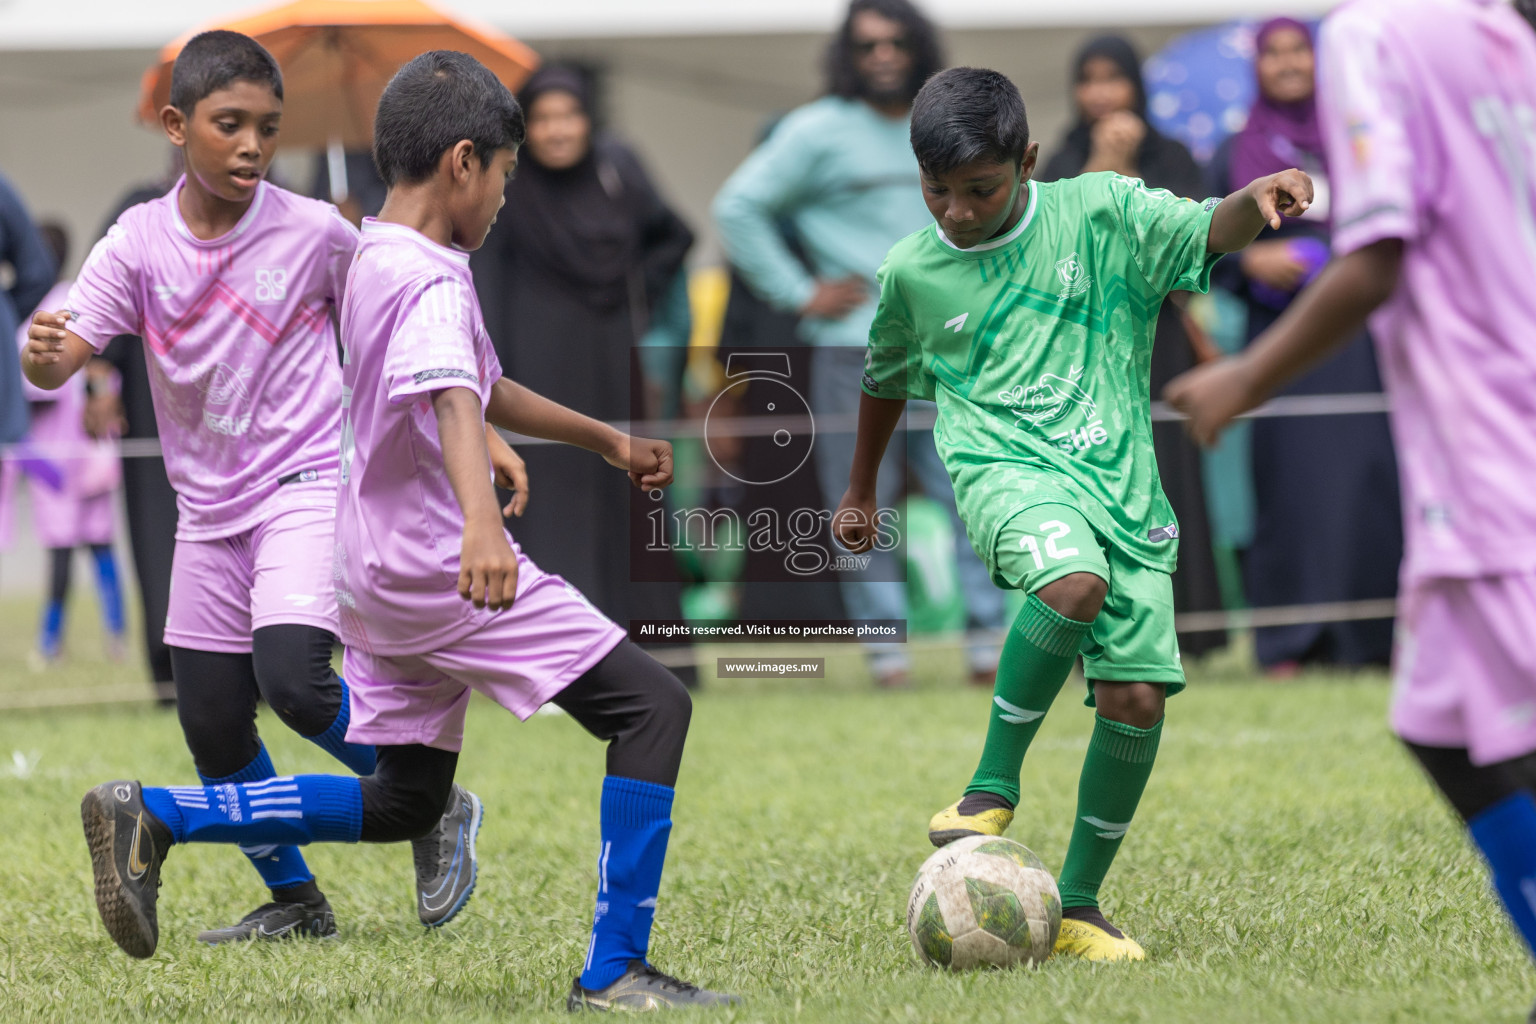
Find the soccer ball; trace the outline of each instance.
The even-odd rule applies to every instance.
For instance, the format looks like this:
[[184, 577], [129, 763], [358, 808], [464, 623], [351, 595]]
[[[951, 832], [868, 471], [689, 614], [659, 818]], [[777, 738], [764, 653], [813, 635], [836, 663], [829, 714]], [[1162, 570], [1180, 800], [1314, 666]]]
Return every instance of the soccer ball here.
[[937, 850], [920, 868], [909, 899], [907, 914], [908, 932], [922, 962], [959, 971], [986, 965], [1002, 967], [1039, 963], [1052, 953], [1061, 925], [1061, 901], [1056, 882], [1036, 855], [1023, 845], [1006, 838], [979, 835], [964, 837]]

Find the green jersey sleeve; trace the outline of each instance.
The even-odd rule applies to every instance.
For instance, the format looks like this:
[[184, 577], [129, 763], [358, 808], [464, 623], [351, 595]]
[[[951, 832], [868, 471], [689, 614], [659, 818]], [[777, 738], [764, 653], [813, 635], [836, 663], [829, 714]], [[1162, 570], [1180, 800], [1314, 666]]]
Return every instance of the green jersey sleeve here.
[[1112, 206], [1119, 220], [1124, 239], [1135, 263], [1152, 289], [1163, 296], [1172, 291], [1209, 291], [1211, 270], [1222, 254], [1209, 252], [1207, 247], [1211, 220], [1219, 199], [1197, 202], [1179, 197], [1164, 189], [1149, 189], [1142, 180], [1109, 174], [1106, 178]]
[[921, 344], [914, 329], [911, 313], [901, 289], [898, 275], [889, 256], [877, 274], [879, 300], [870, 331], [862, 383], [862, 390], [873, 397], [899, 400], [914, 399], [934, 400], [934, 377], [925, 369]]

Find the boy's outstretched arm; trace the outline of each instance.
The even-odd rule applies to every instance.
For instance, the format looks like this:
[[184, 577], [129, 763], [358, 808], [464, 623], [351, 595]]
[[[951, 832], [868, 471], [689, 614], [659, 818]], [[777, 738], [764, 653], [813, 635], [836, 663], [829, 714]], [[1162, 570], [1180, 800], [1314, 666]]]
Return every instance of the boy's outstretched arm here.
[[1252, 242], [1266, 225], [1273, 228], [1280, 226], [1282, 216], [1299, 217], [1310, 205], [1313, 199], [1313, 184], [1309, 176], [1297, 169], [1289, 169], [1256, 180], [1229, 196], [1215, 208], [1209, 230], [1207, 250], [1214, 253], [1226, 253], [1238, 251]]
[[609, 464], [626, 471], [634, 483], [645, 491], [668, 486], [673, 478], [673, 457], [671, 445], [668, 441], [630, 436], [609, 425], [556, 403], [503, 376], [493, 385], [491, 397], [485, 411], [485, 419], [492, 424], [517, 433], [580, 447], [601, 455]]
[[517, 590], [517, 559], [507, 540], [490, 476], [486, 471], [489, 457], [478, 395], [464, 387], [452, 387], [432, 393], [432, 397], [446, 473], [464, 517], [458, 593], [479, 608], [500, 610], [511, 606]]
[[52, 312], [38, 311], [28, 328], [28, 341], [21, 354], [22, 372], [33, 385], [46, 390], [54, 390], [60, 387], [85, 365], [96, 353], [86, 341], [67, 329], [67, 321], [73, 315], [66, 311]]
[[833, 516], [832, 525], [833, 535], [843, 546], [856, 553], [863, 552], [871, 546], [876, 535], [875, 508], [876, 485], [879, 467], [891, 437], [905, 409], [906, 401], [902, 399], [883, 399], [861, 392], [856, 442], [848, 488]]
[[1400, 239], [1383, 239], [1332, 261], [1309, 287], [1302, 291], [1277, 321], [1239, 354], [1200, 366], [1171, 380], [1164, 390], [1165, 401], [1188, 416], [1187, 430], [1198, 443], [1212, 445], [1234, 417], [1262, 403], [1277, 389], [1359, 332], [1369, 315], [1391, 296], [1398, 283], [1403, 249]]

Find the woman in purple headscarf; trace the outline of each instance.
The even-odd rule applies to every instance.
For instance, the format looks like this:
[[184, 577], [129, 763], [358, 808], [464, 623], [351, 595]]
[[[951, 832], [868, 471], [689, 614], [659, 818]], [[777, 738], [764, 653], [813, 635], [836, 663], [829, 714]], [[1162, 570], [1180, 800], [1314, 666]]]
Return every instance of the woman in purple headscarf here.
[[[1402, 543], [1393, 448], [1384, 414], [1258, 419], [1251, 434], [1256, 513], [1253, 540], [1244, 557], [1247, 597], [1255, 608], [1389, 597], [1394, 594]], [[1295, 19], [1277, 18], [1262, 25], [1256, 36], [1255, 72], [1259, 91], [1244, 129], [1228, 140], [1212, 159], [1210, 184], [1217, 195], [1230, 192], [1230, 183], [1296, 166], [1309, 172], [1318, 188], [1309, 214], [1263, 234], [1240, 257], [1223, 260], [1216, 281], [1246, 302], [1249, 341], [1268, 328], [1328, 260], [1327, 170], [1315, 98], [1315, 57], [1309, 27]], [[1386, 664], [1392, 647], [1390, 620], [1269, 627], [1256, 631], [1256, 657], [1270, 673], [1284, 677], [1306, 663]], [[1371, 340], [1365, 333], [1293, 385], [1286, 394], [1330, 394], [1381, 391]]]

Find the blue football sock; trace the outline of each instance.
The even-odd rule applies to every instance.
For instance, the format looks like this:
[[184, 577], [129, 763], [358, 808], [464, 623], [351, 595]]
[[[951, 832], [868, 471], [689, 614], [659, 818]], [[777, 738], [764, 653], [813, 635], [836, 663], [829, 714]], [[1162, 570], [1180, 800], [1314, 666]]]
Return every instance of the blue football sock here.
[[1489, 863], [1495, 888], [1510, 917], [1531, 951], [1536, 954], [1536, 801], [1531, 794], [1522, 792], [1508, 797], [1470, 819], [1468, 828], [1474, 841]]
[[64, 602], [50, 600], [45, 607], [40, 633], [39, 646], [41, 653], [50, 658], [57, 655], [61, 647], [64, 612]]
[[600, 989], [610, 985], [626, 971], [631, 960], [645, 960], [671, 825], [670, 815], [674, 794], [673, 788], [623, 777], [607, 776], [604, 781], [600, 814], [602, 843], [599, 861], [599, 888], [587, 959], [580, 981], [587, 989]]
[[[314, 877], [297, 847], [268, 844], [250, 844], [239, 846], [270, 889], [282, 889], [313, 881]], [[199, 772], [199, 776], [206, 787], [210, 788], [247, 782], [256, 782], [273, 777], [276, 773], [267, 750], [262, 743], [256, 757], [240, 771], [221, 778], [212, 778]]]
[[232, 843], [242, 845], [301, 845], [313, 842], [358, 842], [361, 829], [363, 805], [358, 778], [321, 775], [280, 776], [261, 781], [211, 787], [143, 788], [145, 807], [171, 830], [174, 842]]
[[345, 738], [350, 720], [350, 694], [344, 679], [337, 677], [343, 694], [340, 707], [334, 722], [322, 733], [306, 738], [337, 759], [360, 776], [372, 775], [376, 766], [376, 748], [370, 744], [348, 743]]
[[122, 595], [115, 558], [110, 545], [92, 545], [91, 550], [96, 572], [99, 599], [105, 624], [109, 632], [118, 637], [125, 632], [125, 619]]

